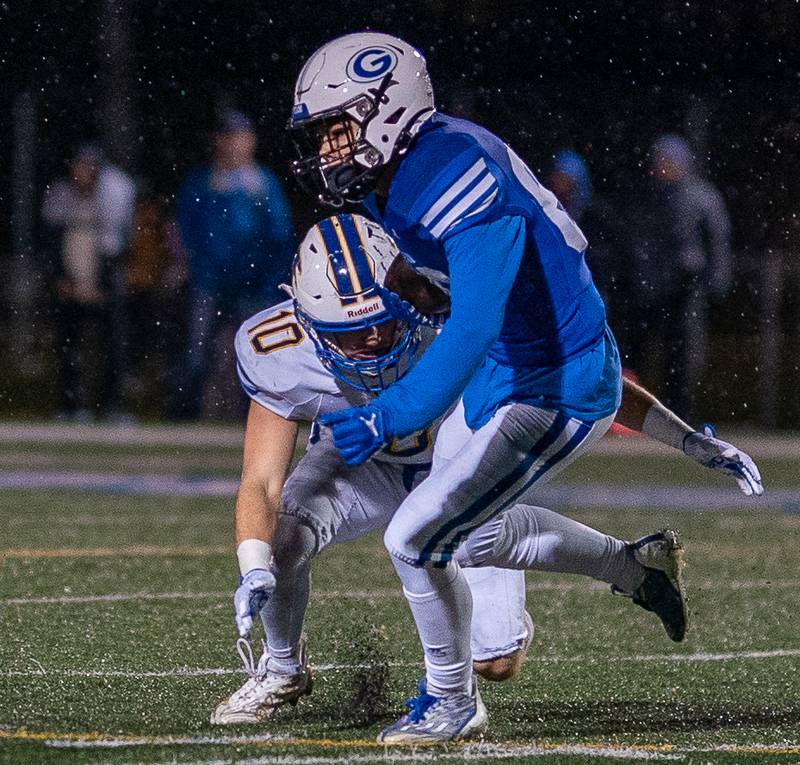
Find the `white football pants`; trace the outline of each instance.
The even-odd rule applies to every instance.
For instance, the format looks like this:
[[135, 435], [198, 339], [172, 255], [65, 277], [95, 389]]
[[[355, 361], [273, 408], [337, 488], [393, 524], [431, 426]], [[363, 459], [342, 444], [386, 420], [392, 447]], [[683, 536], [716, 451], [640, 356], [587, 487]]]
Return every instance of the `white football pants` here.
[[[395, 511], [428, 472], [428, 465], [410, 465], [374, 460], [357, 467], [346, 466], [332, 443], [329, 431], [324, 429], [318, 442], [311, 445], [286, 482], [276, 537], [274, 542], [276, 589], [262, 613], [269, 654], [275, 668], [290, 666], [299, 642], [309, 595], [311, 559], [328, 545], [357, 538], [373, 530], [385, 528]], [[507, 655], [517, 650], [527, 633], [524, 621], [525, 585], [523, 572], [482, 567], [466, 575], [475, 605], [474, 614], [469, 632], [470, 658], [481, 661]]]
[[[471, 673], [468, 636], [463, 629], [464, 614], [470, 613], [469, 593], [457, 560], [464, 564], [538, 569], [582, 574], [611, 582], [629, 591], [639, 585], [644, 572], [627, 551], [624, 542], [546, 510], [527, 504], [535, 495], [536, 487], [561, 471], [601, 438], [613, 420], [613, 415], [596, 422], [584, 422], [561, 413], [520, 403], [503, 406], [483, 428], [465, 435], [462, 408], [456, 409], [438, 432], [432, 473], [400, 504], [383, 537], [402, 582], [419, 631], [425, 653], [429, 692], [468, 691]], [[464, 552], [454, 559], [463, 542]]]

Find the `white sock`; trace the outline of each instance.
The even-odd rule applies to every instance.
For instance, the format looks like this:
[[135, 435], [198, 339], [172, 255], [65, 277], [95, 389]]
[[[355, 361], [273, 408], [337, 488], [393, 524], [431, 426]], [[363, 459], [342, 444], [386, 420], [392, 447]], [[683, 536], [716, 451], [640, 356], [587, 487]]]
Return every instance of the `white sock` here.
[[464, 566], [487, 565], [516, 569], [549, 571], [584, 575], [613, 584], [625, 592], [633, 592], [643, 581], [644, 569], [627, 550], [624, 542], [545, 508], [526, 505], [517, 505], [470, 534], [458, 550], [457, 559]]
[[392, 561], [403, 584], [403, 588], [417, 626], [424, 651], [428, 694], [439, 696], [452, 693], [469, 693], [471, 689], [472, 665], [470, 642], [470, 628], [472, 613], [472, 599], [468, 584], [459, 566], [453, 560], [444, 568], [418, 568], [392, 557]]
[[283, 570], [273, 567], [276, 578], [276, 588], [261, 613], [269, 653], [268, 670], [284, 674], [295, 674], [300, 671], [299, 646], [310, 589], [310, 560], [305, 560], [302, 564]]

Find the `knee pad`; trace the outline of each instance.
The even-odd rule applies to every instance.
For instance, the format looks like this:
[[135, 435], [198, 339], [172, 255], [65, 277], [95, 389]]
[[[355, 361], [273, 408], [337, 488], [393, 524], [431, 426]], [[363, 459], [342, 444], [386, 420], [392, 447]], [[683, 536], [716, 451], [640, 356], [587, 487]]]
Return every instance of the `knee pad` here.
[[273, 543], [273, 552], [275, 565], [279, 569], [285, 569], [305, 565], [318, 551], [317, 537], [312, 527], [301, 518], [292, 514], [280, 513]]

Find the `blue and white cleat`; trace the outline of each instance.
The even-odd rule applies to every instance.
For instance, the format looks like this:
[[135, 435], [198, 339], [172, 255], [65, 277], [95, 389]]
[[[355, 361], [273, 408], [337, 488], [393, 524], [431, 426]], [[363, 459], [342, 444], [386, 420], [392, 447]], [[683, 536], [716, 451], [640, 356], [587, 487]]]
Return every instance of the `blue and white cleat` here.
[[419, 695], [406, 701], [409, 712], [392, 725], [384, 729], [377, 737], [377, 741], [386, 744], [411, 745], [423, 743], [432, 743], [466, 739], [480, 736], [486, 731], [488, 723], [488, 714], [477, 689], [477, 683], [473, 677], [471, 694], [459, 693], [436, 697], [427, 693], [425, 678], [419, 681], [418, 687]]
[[627, 545], [628, 550], [645, 569], [644, 581], [633, 593], [623, 592], [612, 585], [612, 591], [632, 598], [634, 603], [658, 616], [671, 641], [679, 642], [683, 640], [688, 626], [688, 613], [683, 574], [685, 563], [683, 555], [684, 550], [676, 531], [669, 529], [643, 537]]

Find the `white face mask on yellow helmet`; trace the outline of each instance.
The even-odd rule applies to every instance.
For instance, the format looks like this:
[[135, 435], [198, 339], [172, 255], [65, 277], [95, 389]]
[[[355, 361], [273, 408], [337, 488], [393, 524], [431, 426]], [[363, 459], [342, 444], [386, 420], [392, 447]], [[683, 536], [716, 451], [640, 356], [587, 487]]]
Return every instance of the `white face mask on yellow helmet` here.
[[[345, 202], [358, 202], [373, 190], [381, 171], [392, 159], [405, 151], [423, 123], [434, 113], [433, 93], [424, 58], [416, 49], [396, 37], [371, 31], [339, 37], [317, 50], [305, 64], [296, 83], [290, 126], [300, 158], [293, 163], [293, 170], [304, 186], [326, 204], [340, 206]], [[333, 131], [337, 133], [336, 149], [332, 151], [329, 139]]]
[[[402, 377], [413, 365], [420, 338], [419, 326], [399, 315], [383, 301], [388, 292], [385, 287], [387, 273], [395, 258], [400, 256], [395, 242], [380, 226], [356, 214], [339, 214], [321, 221], [310, 229], [297, 250], [292, 267], [292, 290], [295, 302], [295, 315], [314, 344], [317, 355], [328, 370], [341, 381], [361, 391], [377, 393]], [[341, 343], [348, 333], [362, 333], [387, 328], [387, 346], [366, 358], [349, 356], [342, 350]]]

